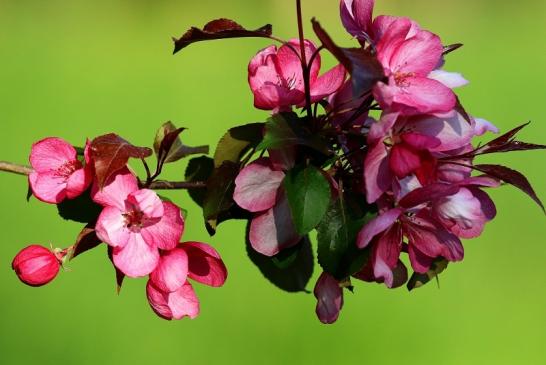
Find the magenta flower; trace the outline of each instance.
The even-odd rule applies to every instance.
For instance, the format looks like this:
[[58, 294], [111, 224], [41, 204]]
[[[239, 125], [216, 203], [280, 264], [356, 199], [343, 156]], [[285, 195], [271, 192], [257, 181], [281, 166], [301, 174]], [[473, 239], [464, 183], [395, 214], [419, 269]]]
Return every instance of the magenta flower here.
[[61, 259], [64, 254], [57, 254], [42, 246], [36, 245], [30, 245], [19, 252], [12, 261], [12, 268], [16, 273], [20, 280], [24, 283], [31, 286], [41, 286], [50, 282], [55, 278], [59, 271]]
[[374, 0], [340, 0], [340, 10], [342, 23], [348, 32], [359, 40], [369, 41], [372, 34], [372, 17], [374, 5]]
[[[248, 165], [241, 170], [235, 181], [235, 189], [233, 197], [236, 203], [242, 208], [255, 213], [250, 225], [249, 238], [251, 246], [258, 252], [267, 256], [273, 256], [282, 250], [298, 243], [301, 239], [294, 227], [288, 202], [282, 187], [282, 182], [285, 176], [282, 164], [275, 163], [273, 158], [261, 158]], [[284, 166], [284, 170], [288, 170], [290, 166]]]
[[326, 272], [323, 272], [317, 281], [314, 290], [314, 295], [317, 299], [316, 314], [320, 321], [325, 324], [333, 324], [338, 318], [343, 305], [343, 290], [336, 279]]
[[[305, 102], [305, 92], [304, 81], [300, 57], [300, 41], [295, 39], [279, 48], [271, 46], [259, 52], [251, 61], [248, 67], [250, 87], [254, 95], [254, 104], [257, 109], [271, 110], [275, 113], [291, 110], [292, 106], [303, 106]], [[315, 103], [327, 97], [339, 89], [344, 82], [346, 73], [342, 65], [338, 65], [319, 77], [321, 62], [320, 54], [316, 55], [310, 68], [310, 79], [311, 101]], [[306, 61], [310, 61], [317, 48], [311, 41], [305, 41]]]
[[199, 314], [199, 301], [191, 285], [187, 280], [188, 278], [212, 287], [221, 287], [227, 278], [227, 270], [218, 252], [208, 244], [196, 242], [187, 242], [181, 244], [176, 248], [170, 251], [163, 252], [156, 268], [151, 274], [146, 288], [149, 304], [157, 315], [167, 320], [181, 319], [187, 316], [193, 319]]
[[88, 145], [86, 145], [85, 154], [86, 167], [77, 159], [77, 152], [72, 145], [62, 139], [50, 137], [39, 141], [33, 144], [29, 160], [34, 171], [29, 175], [29, 183], [35, 197], [40, 200], [47, 203], [57, 204], [61, 202], [66, 198], [73, 199], [82, 194], [90, 186], [93, 176], [92, 167], [89, 163]]
[[159, 250], [171, 250], [178, 244], [184, 228], [184, 222], [179, 209], [176, 205], [168, 202], [162, 202], [154, 191], [146, 189], [139, 189], [136, 178], [129, 170], [125, 168], [110, 179], [101, 191], [95, 183], [92, 192], [93, 200], [104, 207], [99, 217], [95, 228], [98, 237], [113, 248], [113, 261], [116, 267], [129, 277], [139, 277], [147, 275], [155, 269], [159, 261]]

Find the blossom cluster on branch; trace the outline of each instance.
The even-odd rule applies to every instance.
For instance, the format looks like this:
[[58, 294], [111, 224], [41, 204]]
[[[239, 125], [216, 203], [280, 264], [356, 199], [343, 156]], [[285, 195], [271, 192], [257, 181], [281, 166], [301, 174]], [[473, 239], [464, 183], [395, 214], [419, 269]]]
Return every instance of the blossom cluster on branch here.
[[[449, 263], [463, 260], [464, 250], [461, 240], [478, 237], [498, 212], [486, 190], [508, 184], [517, 187], [545, 209], [525, 176], [507, 166], [476, 163], [476, 159], [486, 154], [539, 149], [546, 146], [517, 141], [515, 136], [526, 124], [478, 146], [474, 137], [500, 132], [491, 122], [469, 115], [453, 90], [469, 83], [461, 74], [444, 70], [445, 58], [462, 45], [444, 45], [439, 37], [409, 18], [382, 15], [373, 18], [374, 0], [340, 0], [340, 14], [343, 25], [356, 42], [355, 48], [340, 48], [314, 18], [311, 25], [321, 45], [304, 38], [300, 0], [296, 1], [299, 37], [285, 41], [273, 35], [270, 24], [251, 31], [229, 19], [217, 19], [200, 28], [193, 27], [175, 41], [175, 53], [197, 42], [228, 38], [258, 37], [280, 42], [258, 52], [248, 64], [248, 79], [256, 108], [271, 112], [266, 122], [241, 125], [228, 130], [217, 145], [213, 158], [198, 156], [188, 162], [185, 185], [191, 197], [202, 209], [206, 228], [212, 237], [222, 222], [234, 219], [247, 220], [246, 245], [249, 257], [267, 279], [280, 288], [290, 292], [307, 291], [315, 260], [309, 234], [316, 230], [316, 257], [322, 271], [314, 287], [317, 317], [324, 323], [335, 323], [342, 308], [344, 290], [354, 291], [352, 280], [383, 283], [390, 289], [406, 284], [409, 290], [422, 286], [443, 272]], [[60, 264], [104, 242], [117, 273], [118, 287], [124, 277], [149, 277], [146, 291], [151, 308], [163, 319], [195, 318], [200, 309], [189, 279], [214, 287], [223, 286], [228, 273], [217, 251], [203, 242], [179, 242], [184, 230], [185, 213], [176, 205], [158, 195], [152, 188], [171, 184], [158, 185], [164, 163], [173, 163], [194, 154], [207, 154], [208, 148], [185, 146], [179, 137], [183, 130], [168, 122], [159, 129], [154, 144], [157, 162], [154, 174], [146, 162], [153, 152], [148, 148], [135, 146], [113, 133], [90, 140], [79, 151], [60, 138], [47, 138], [32, 145], [29, 181], [32, 194], [41, 201], [58, 205], [61, 215], [86, 224], [73, 247], [50, 250], [35, 244], [19, 252], [12, 264], [21, 281], [34, 286], [46, 284], [58, 274]], [[321, 52], [329, 51], [340, 63], [321, 73]], [[148, 175], [140, 180], [127, 163], [131, 160], [141, 160]]]

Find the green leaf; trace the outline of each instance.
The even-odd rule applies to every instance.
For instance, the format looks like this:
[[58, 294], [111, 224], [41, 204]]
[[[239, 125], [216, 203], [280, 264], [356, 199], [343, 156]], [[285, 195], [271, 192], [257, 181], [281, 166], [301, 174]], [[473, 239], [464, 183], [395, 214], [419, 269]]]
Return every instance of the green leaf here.
[[[201, 157], [196, 157], [190, 160], [186, 169], [185, 174], [185, 179], [189, 182], [204, 181], [206, 182], [211, 176], [214, 170], [214, 162], [212, 158], [205, 156], [199, 156]], [[203, 203], [205, 198], [206, 192], [206, 188], [195, 188], [191, 189], [188, 189], [188, 192], [193, 201], [201, 207], [203, 207]]]
[[332, 153], [327, 142], [320, 138], [320, 136], [312, 133], [305, 128], [303, 120], [297, 117], [296, 113], [280, 113], [269, 118], [265, 125], [265, 134], [262, 141], [256, 149], [260, 150], [272, 148], [274, 149], [285, 148], [288, 146], [301, 145], [312, 148], [326, 155], [331, 155]]
[[442, 258], [440, 258], [433, 262], [430, 269], [427, 273], [423, 274], [418, 273], [414, 272], [407, 284], [408, 291], [421, 287], [426, 284], [430, 281], [435, 278], [446, 269], [448, 265], [448, 261]]
[[295, 228], [299, 234], [304, 235], [308, 233], [316, 227], [321, 221], [329, 206], [331, 195], [330, 184], [326, 178], [320, 170], [313, 166], [310, 166], [305, 168], [297, 167], [288, 172], [283, 182], [293, 219]]
[[222, 165], [214, 170], [207, 182], [207, 186], [205, 196], [203, 202], [203, 212], [207, 229], [212, 236], [215, 232], [222, 214], [228, 212], [235, 204], [233, 198], [233, 193], [235, 186], [234, 181], [239, 171], [239, 165], [230, 161], [225, 161]]
[[264, 123], [253, 123], [229, 129], [226, 133], [220, 140], [217, 146], [214, 156], [214, 166], [217, 167], [221, 166], [224, 161], [229, 161], [238, 163], [246, 152], [252, 148], [254, 148], [261, 142], [263, 137]]
[[[366, 212], [363, 217], [362, 214], [355, 214], [356, 209], [349, 209], [342, 195], [331, 203], [327, 212], [317, 228], [318, 254], [318, 259], [319, 263], [324, 270], [340, 280], [349, 276], [361, 270], [367, 260], [368, 254], [367, 250], [359, 250], [356, 246], [356, 238], [358, 233], [365, 223], [374, 216], [370, 212]], [[353, 197], [353, 199], [358, 199], [358, 197]]]
[[57, 205], [58, 212], [61, 217], [66, 220], [70, 220], [82, 223], [86, 223], [95, 222], [102, 210], [101, 206], [92, 201], [90, 194], [90, 189], [74, 199], [66, 199]]
[[299, 244], [278, 254], [277, 256], [269, 257], [256, 252], [251, 246], [248, 239], [248, 228], [247, 230], [247, 252], [251, 260], [259, 269], [266, 279], [279, 288], [288, 292], [307, 292], [306, 287], [312, 275], [314, 262], [311, 244], [308, 237], [303, 238]]
[[154, 150], [158, 158], [164, 163], [170, 163], [175, 162], [187, 156], [194, 154], [208, 154], [209, 150], [208, 146], [191, 147], [184, 145], [178, 135], [185, 129], [183, 128], [178, 128], [170, 121], [163, 124], [157, 131], [154, 141]]

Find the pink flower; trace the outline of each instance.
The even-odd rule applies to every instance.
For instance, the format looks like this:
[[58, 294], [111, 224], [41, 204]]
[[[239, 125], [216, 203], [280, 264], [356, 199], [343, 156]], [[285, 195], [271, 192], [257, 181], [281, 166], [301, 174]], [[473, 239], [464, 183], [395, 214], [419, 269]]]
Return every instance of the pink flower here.
[[56, 254], [50, 250], [42, 246], [36, 245], [30, 245], [19, 252], [12, 261], [12, 268], [16, 273], [20, 280], [24, 283], [31, 286], [41, 286], [50, 282], [55, 278], [59, 271], [60, 263], [64, 254]]
[[104, 207], [99, 217], [95, 228], [98, 237], [113, 248], [113, 261], [116, 267], [129, 277], [139, 277], [147, 275], [155, 269], [159, 261], [159, 250], [171, 250], [178, 244], [184, 228], [184, 222], [179, 209], [176, 205], [168, 202], [162, 202], [154, 191], [146, 189], [139, 189], [136, 178], [128, 169], [124, 169], [109, 180], [102, 190], [99, 190], [96, 184], [93, 186], [92, 193], [93, 200]]
[[359, 40], [369, 41], [372, 34], [372, 17], [374, 5], [374, 0], [340, 0], [340, 10], [342, 23], [348, 32]]
[[[273, 110], [274, 113], [291, 110], [294, 105], [303, 106], [305, 102], [305, 91], [303, 75], [300, 57], [300, 41], [294, 39], [279, 48], [271, 46], [259, 52], [251, 61], [248, 67], [249, 75], [249, 83], [254, 96], [254, 104], [256, 108], [267, 110]], [[315, 103], [327, 97], [339, 89], [344, 82], [346, 73], [342, 66], [338, 65], [319, 77], [321, 62], [320, 54], [316, 55], [310, 68], [310, 79], [311, 101]], [[310, 61], [317, 48], [311, 41], [305, 41], [306, 61]]]
[[439, 37], [430, 32], [417, 28], [414, 22], [406, 18], [397, 18], [384, 29], [381, 37], [376, 46], [378, 59], [381, 63], [388, 78], [388, 83], [379, 82], [373, 89], [374, 96], [383, 109], [407, 115], [438, 113], [448, 112], [454, 108], [456, 103], [456, 97], [452, 90], [441, 82], [429, 77], [442, 61], [443, 47]]
[[[301, 238], [297, 233], [293, 224], [289, 206], [282, 185], [285, 174], [282, 168], [282, 164], [275, 163], [272, 158], [261, 158], [248, 165], [241, 170], [235, 181], [234, 201], [242, 208], [255, 213], [250, 225], [249, 240], [255, 251], [267, 256], [273, 256], [282, 250], [298, 243]], [[288, 170], [287, 165], [283, 169]]]
[[85, 154], [86, 167], [84, 167], [77, 157], [77, 151], [67, 142], [59, 138], [46, 138], [33, 144], [30, 156], [30, 163], [34, 171], [29, 176], [29, 183], [33, 193], [39, 200], [47, 203], [58, 204], [66, 198], [73, 199], [80, 195], [88, 188], [92, 181], [92, 168], [89, 163], [88, 144], [86, 145]]
[[193, 319], [199, 314], [199, 301], [191, 285], [187, 280], [188, 278], [209, 286], [218, 287], [222, 286], [227, 278], [227, 270], [220, 256], [216, 250], [205, 243], [193, 242], [181, 243], [177, 248], [170, 251], [163, 252], [156, 268], [151, 274], [146, 288], [149, 304], [157, 315], [165, 319], [181, 319], [187, 316]]
[[343, 290], [340, 286], [337, 280], [327, 273], [323, 272], [317, 281], [314, 290], [314, 295], [317, 299], [316, 313], [320, 321], [325, 324], [333, 324], [338, 318], [343, 305]]

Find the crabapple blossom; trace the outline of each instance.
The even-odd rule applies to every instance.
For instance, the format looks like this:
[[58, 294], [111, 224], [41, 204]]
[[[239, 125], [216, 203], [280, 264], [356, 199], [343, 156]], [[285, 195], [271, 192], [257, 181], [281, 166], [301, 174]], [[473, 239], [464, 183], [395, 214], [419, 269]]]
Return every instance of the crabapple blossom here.
[[75, 148], [67, 142], [62, 139], [54, 137], [50, 137], [41, 140], [33, 144], [29, 160], [34, 171], [29, 176], [29, 183], [35, 197], [44, 202], [53, 204], [57, 204], [61, 202], [66, 198], [73, 199], [82, 194], [90, 185], [92, 181], [92, 168], [90, 164], [88, 149], [88, 143], [85, 149], [85, 168], [77, 157], [77, 152]]
[[[259, 52], [250, 62], [248, 69], [248, 78], [251, 89], [254, 95], [254, 104], [257, 109], [271, 110], [275, 113], [283, 111], [290, 111], [293, 105], [301, 106], [305, 101], [305, 94], [304, 79], [300, 57], [300, 40], [293, 39], [279, 48], [272, 46], [266, 48]], [[305, 47], [306, 59], [312, 62], [310, 66], [310, 77], [311, 101], [315, 103], [327, 97], [339, 89], [344, 82], [346, 73], [342, 65], [338, 65], [319, 77], [321, 65], [321, 58], [319, 53], [313, 58], [313, 54], [317, 51], [317, 47], [311, 41], [305, 40]]]
[[63, 258], [66, 253], [60, 252], [54, 252], [42, 246], [36, 245], [30, 245], [19, 252], [12, 261], [12, 268], [23, 283], [32, 286], [42, 286], [52, 281], [57, 275]]
[[129, 277], [139, 277], [147, 275], [155, 269], [159, 261], [159, 250], [170, 250], [176, 247], [183, 232], [184, 222], [179, 207], [169, 202], [163, 202], [154, 191], [147, 189], [139, 189], [136, 178], [129, 170], [125, 168], [110, 179], [101, 191], [95, 183], [92, 190], [92, 199], [104, 207], [99, 216], [96, 225], [96, 232], [98, 237], [113, 248], [113, 261], [116, 267]]

